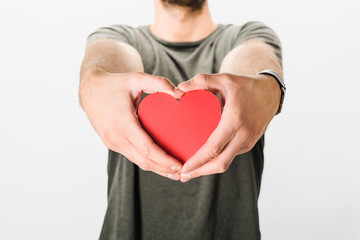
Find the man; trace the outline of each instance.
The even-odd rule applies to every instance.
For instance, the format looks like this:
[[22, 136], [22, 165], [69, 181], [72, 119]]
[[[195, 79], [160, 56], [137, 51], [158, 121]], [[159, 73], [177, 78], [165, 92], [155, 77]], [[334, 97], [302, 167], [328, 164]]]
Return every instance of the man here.
[[[284, 92], [279, 85], [277, 73], [282, 76], [280, 42], [275, 33], [261, 22], [250, 22], [240, 26], [216, 24], [212, 21], [207, 0], [155, 0], [155, 23], [146, 26], [132, 27], [125, 25], [116, 25], [100, 28], [89, 36], [88, 43], [80, 74], [80, 102], [95, 130], [109, 149], [108, 164], [108, 206], [100, 238], [109, 240], [128, 239], [260, 239], [257, 203], [260, 187], [263, 164], [264, 133], [271, 120], [280, 109]], [[205, 89], [218, 94], [224, 106], [220, 123], [203, 147], [183, 165], [156, 145], [141, 127], [137, 118], [136, 109], [144, 93], [165, 92], [179, 99], [184, 93], [196, 89]], [[272, 69], [273, 73], [257, 74], [265, 69]]]

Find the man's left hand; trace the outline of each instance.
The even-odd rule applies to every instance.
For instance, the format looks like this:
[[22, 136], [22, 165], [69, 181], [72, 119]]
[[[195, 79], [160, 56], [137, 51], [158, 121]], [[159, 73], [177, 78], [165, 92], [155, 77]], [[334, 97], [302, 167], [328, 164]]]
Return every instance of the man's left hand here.
[[279, 106], [281, 92], [278, 84], [271, 76], [261, 75], [237, 75], [226, 73], [220, 73], [218, 74], [199, 74], [189, 80], [178, 85], [179, 89], [186, 92], [198, 89], [204, 89], [219, 94], [223, 107], [221, 119], [217, 127], [205, 143], [183, 166], [181, 173], [181, 181], [185, 182], [200, 176], [226, 172], [228, 168], [236, 155], [249, 152], [264, 133], [268, 125], [275, 114]]

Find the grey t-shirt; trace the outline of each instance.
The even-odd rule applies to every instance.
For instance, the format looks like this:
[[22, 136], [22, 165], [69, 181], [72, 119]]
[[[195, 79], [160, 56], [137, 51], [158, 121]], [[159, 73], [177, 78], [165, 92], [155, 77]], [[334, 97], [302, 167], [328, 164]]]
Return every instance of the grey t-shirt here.
[[[183, 239], [199, 239], [203, 240], [212, 239], [236, 239], [251, 240], [260, 239], [260, 234], [257, 203], [259, 193], [264, 160], [263, 159], [264, 135], [249, 152], [236, 156], [229, 168], [225, 173], [199, 177], [186, 183], [171, 180], [150, 172], [143, 171], [122, 155], [109, 149], [108, 162], [108, 206], [99, 240], [158, 239], [174, 240]], [[280, 63], [282, 58], [280, 42], [275, 32], [260, 22], [249, 22], [241, 26], [219, 24], [214, 32], [204, 39], [194, 42], [169, 42], [152, 35], [149, 26], [132, 27], [125, 25], [114, 25], [100, 28], [88, 36], [88, 44], [97, 38], [112, 38], [130, 44], [140, 53], [146, 73], [166, 77], [175, 85], [187, 80], [199, 73], [218, 73], [223, 59], [228, 52], [238, 45], [252, 38], [260, 38], [273, 47]]]

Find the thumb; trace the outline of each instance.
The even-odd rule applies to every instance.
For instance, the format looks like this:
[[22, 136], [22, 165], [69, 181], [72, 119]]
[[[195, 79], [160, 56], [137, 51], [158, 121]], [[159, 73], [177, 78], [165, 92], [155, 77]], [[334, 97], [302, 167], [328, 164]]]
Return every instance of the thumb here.
[[138, 87], [145, 93], [152, 94], [150, 93], [163, 92], [169, 94], [175, 98], [180, 98], [184, 93], [172, 84], [170, 80], [166, 78], [160, 76], [156, 76], [148, 74], [145, 74], [139, 79], [138, 84], [139, 82]]
[[217, 79], [214, 74], [197, 74], [196, 76], [189, 80], [184, 82], [181, 82], [178, 86], [179, 89], [184, 92], [201, 89], [217, 92], [219, 86], [217, 86]]

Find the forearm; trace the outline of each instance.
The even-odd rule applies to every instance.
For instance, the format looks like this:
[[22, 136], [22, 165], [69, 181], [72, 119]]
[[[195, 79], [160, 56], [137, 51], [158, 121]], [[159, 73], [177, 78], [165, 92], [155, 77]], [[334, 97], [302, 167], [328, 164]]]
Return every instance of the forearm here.
[[[222, 63], [220, 70], [220, 72], [229, 73], [237, 75], [255, 75], [259, 72], [266, 69], [270, 69], [275, 71], [283, 78], [282, 68], [272, 47], [259, 39], [254, 39], [246, 42], [237, 47], [227, 54]], [[262, 99], [263, 104], [271, 106], [275, 115], [278, 109], [281, 97], [281, 91], [278, 83], [272, 76], [266, 75], [260, 75], [253, 79], [257, 81], [251, 81], [256, 90], [252, 94], [257, 94], [258, 99]]]
[[139, 54], [134, 48], [129, 45], [125, 43], [121, 43], [115, 40], [111, 39], [100, 39], [96, 40], [87, 47], [85, 55], [81, 66], [80, 75], [80, 80], [79, 95], [80, 105], [84, 108], [83, 100], [84, 101], [83, 96], [94, 83], [90, 81], [90, 77], [91, 77], [93, 73], [99, 70], [109, 73], [139, 72], [143, 72], [144, 70], [143, 64], [141, 58]]
[[81, 68], [80, 79], [80, 103], [94, 129], [101, 139], [107, 148], [122, 155], [145, 171], [151, 171], [165, 177], [175, 180], [179, 180], [179, 175], [178, 170], [182, 167], [181, 163], [169, 155], [156, 144], [140, 125], [136, 112], [142, 93], [152, 94], [159, 91], [168, 93], [175, 98], [180, 98], [180, 94], [174, 90], [174, 85], [168, 80], [164, 78], [147, 74], [143, 72], [144, 68], [140, 56], [136, 50], [129, 45], [123, 44], [113, 40], [105, 39], [95, 41], [88, 46]]
[[271, 69], [275, 71], [282, 77], [282, 68], [276, 56], [272, 47], [259, 39], [254, 39], [246, 42], [242, 44], [235, 48], [227, 54], [222, 63], [220, 68], [220, 72], [225, 72], [235, 74], [254, 75], [259, 72], [265, 69]]

